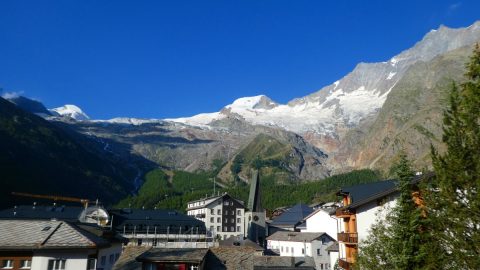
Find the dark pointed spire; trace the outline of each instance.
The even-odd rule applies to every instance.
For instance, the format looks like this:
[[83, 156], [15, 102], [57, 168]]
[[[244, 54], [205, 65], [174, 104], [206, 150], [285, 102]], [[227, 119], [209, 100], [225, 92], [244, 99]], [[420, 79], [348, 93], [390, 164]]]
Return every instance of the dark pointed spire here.
[[257, 170], [253, 170], [252, 173], [252, 179], [250, 183], [250, 191], [248, 203], [247, 208], [252, 212], [262, 212], [263, 210], [261, 203], [260, 190], [260, 186], [259, 171]]

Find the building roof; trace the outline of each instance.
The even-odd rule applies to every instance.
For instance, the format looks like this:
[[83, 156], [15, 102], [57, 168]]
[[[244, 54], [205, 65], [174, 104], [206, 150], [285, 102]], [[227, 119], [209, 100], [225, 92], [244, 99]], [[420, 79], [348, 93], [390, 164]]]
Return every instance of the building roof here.
[[155, 209], [157, 210], [135, 209], [113, 209], [109, 211], [113, 219], [113, 227], [118, 231], [122, 231], [124, 226], [131, 227], [136, 226], [136, 229], [144, 228], [146, 230], [148, 226], [152, 231], [155, 226], [159, 230], [166, 230], [167, 227], [173, 228], [186, 227], [190, 228], [199, 227], [199, 233], [202, 233], [206, 231], [204, 222], [201, 221], [189, 216], [173, 210]]
[[276, 256], [258, 256], [254, 258], [254, 268], [252, 268], [256, 270], [267, 269], [281, 269], [285, 270], [290, 269], [315, 269], [315, 263], [313, 257], [298, 257]]
[[298, 242], [310, 242], [315, 240], [319, 238], [324, 235], [329, 235], [324, 232], [304, 232], [282, 231], [278, 231], [273, 234], [267, 237], [267, 240], [281, 241]]
[[191, 249], [177, 249], [159, 248], [155, 248], [147, 251], [138, 257], [137, 258], [138, 261], [157, 262], [171, 262], [173, 263], [178, 262], [201, 263], [205, 258], [209, 249], [189, 248]]
[[142, 270], [142, 263], [137, 261], [136, 260], [137, 257], [144, 253], [152, 248], [153, 247], [147, 246], [126, 246], [123, 250], [119, 258], [115, 263], [112, 269], [115, 270]]
[[313, 212], [312, 208], [304, 204], [299, 203], [291, 208], [282, 213], [281, 215], [277, 217], [270, 223], [272, 226], [281, 227], [293, 227], [299, 223], [307, 216]]
[[[233, 197], [227, 193], [224, 193], [224, 194], [217, 196], [208, 197], [201, 199], [188, 202], [187, 203], [187, 210], [190, 210], [204, 208], [211, 204], [212, 203], [224, 197], [228, 197], [231, 198], [236, 201], [243, 206], [244, 206], [244, 202]], [[203, 202], [203, 204], [198, 206], [189, 207], [188, 205], [197, 202]]]
[[239, 247], [249, 247], [254, 249], [258, 251], [262, 251], [265, 249], [261, 247], [261, 246], [254, 242], [249, 239], [245, 239], [244, 240], [242, 236], [231, 236], [225, 240], [220, 240], [219, 242], [219, 246], [222, 247], [234, 247], [232, 248]]
[[327, 252], [338, 252], [339, 250], [339, 245], [337, 241], [333, 242], [330, 246], [329, 245], [326, 249]]
[[89, 232], [85, 231], [74, 225], [64, 221], [26, 220], [0, 220], [0, 249], [4, 250], [45, 249], [64, 249], [93, 248], [109, 246], [108, 241]]
[[[336, 212], [334, 211], [338, 208], [332, 207], [330, 208], [318, 208], [311, 213], [307, 216], [304, 219], [302, 224], [306, 222], [305, 221], [319, 212], [322, 212], [320, 211], [327, 213], [328, 215], [332, 215], [331, 214]], [[297, 228], [299, 228], [298, 225]]]
[[0, 219], [42, 219], [47, 220], [56, 219], [66, 221], [78, 221], [81, 214], [85, 208], [78, 206], [42, 206], [22, 205], [0, 211]]
[[[347, 207], [351, 209], [354, 209], [369, 202], [379, 199], [394, 193], [398, 192], [397, 180], [387, 180], [364, 184], [362, 184], [344, 188], [337, 192], [337, 195], [349, 195], [351, 199], [351, 203]], [[412, 184], [416, 184], [425, 179], [429, 179], [435, 175], [432, 173], [426, 173], [428, 174], [414, 176], [411, 181]]]

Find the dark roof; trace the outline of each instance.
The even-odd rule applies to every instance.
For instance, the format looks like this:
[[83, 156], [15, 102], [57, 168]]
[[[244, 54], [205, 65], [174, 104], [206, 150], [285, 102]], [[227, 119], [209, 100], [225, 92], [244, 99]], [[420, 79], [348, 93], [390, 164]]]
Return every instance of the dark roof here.
[[355, 203], [360, 202], [373, 196], [376, 194], [395, 189], [397, 181], [395, 180], [385, 180], [381, 181], [363, 184], [342, 188], [337, 194], [348, 194], [351, 199], [351, 204]]
[[190, 248], [192, 249], [176, 249], [158, 248], [154, 248], [144, 253], [137, 258], [138, 261], [157, 262], [181, 262], [200, 263], [204, 260], [206, 255], [207, 255], [208, 249]]
[[[225, 197], [230, 198], [238, 203], [243, 207], [244, 206], [244, 202], [240, 200], [233, 197], [227, 193], [224, 193], [224, 194], [217, 196], [206, 197], [201, 199], [188, 202], [187, 203], [187, 210], [191, 210], [204, 208], [216, 201]], [[198, 202], [203, 202], [204, 204], [198, 206], [188, 207], [189, 204], [195, 203]]]
[[313, 210], [312, 208], [304, 204], [300, 203], [287, 210], [273, 220], [271, 223], [272, 226], [281, 227], [293, 227], [299, 223], [307, 216], [314, 211]]
[[[349, 187], [343, 188], [336, 195], [344, 195], [348, 194], [351, 199], [351, 204], [346, 207], [353, 209], [364, 204], [384, 197], [397, 192], [398, 191], [397, 180], [387, 180], [364, 184], [357, 185]], [[417, 184], [424, 179], [429, 179], [435, 175], [432, 173], [426, 173], [428, 174], [414, 176], [411, 181], [412, 184]]]
[[193, 228], [198, 226], [200, 234], [206, 231], [204, 222], [201, 221], [189, 216], [178, 212], [174, 210], [170, 210], [158, 209], [154, 210], [138, 209], [113, 209], [108, 211], [113, 219], [113, 227], [118, 231], [123, 231], [123, 226], [131, 227], [136, 226], [138, 231], [140, 227], [146, 229], [147, 225], [151, 230], [155, 227], [160, 230], [165, 229], [168, 227], [183, 227], [188, 226], [188, 228]]
[[0, 219], [41, 219], [46, 220], [55, 219], [67, 221], [78, 221], [81, 214], [85, 207], [67, 206], [41, 206], [23, 205], [14, 207], [0, 211]]
[[64, 221], [42, 220], [0, 220], [0, 249], [5, 250], [60, 249], [81, 249], [86, 248], [88, 249], [100, 247], [109, 246], [110, 242], [92, 233], [86, 231], [74, 225]]

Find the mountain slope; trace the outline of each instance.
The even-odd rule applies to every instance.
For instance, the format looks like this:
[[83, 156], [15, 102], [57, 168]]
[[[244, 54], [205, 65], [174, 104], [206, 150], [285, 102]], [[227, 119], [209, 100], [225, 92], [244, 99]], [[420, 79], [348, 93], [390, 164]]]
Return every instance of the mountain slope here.
[[339, 151], [331, 162], [337, 166], [345, 168], [354, 168], [365, 167], [386, 169], [392, 162], [399, 150], [404, 149], [414, 161], [415, 165], [418, 169], [430, 166], [430, 143], [441, 149], [441, 134], [442, 112], [446, 108], [448, 93], [452, 83], [464, 80], [465, 65], [472, 50], [471, 45], [448, 52], [427, 62], [422, 61], [415, 64], [408, 69], [403, 77], [392, 90], [375, 120], [363, 122], [355, 129], [348, 132]]
[[124, 197], [134, 189], [132, 181], [138, 171], [128, 168], [125, 164], [106, 154], [99, 155], [93, 146], [93, 141], [86, 145], [81, 140], [86, 140], [83, 136], [72, 131], [65, 130], [35, 115], [29, 113], [21, 109], [4, 99], [0, 97], [0, 179], [2, 179], [2, 187], [0, 191], [0, 207], [7, 206], [13, 202], [9, 194], [13, 191], [83, 197], [91, 199], [99, 198], [105, 203], [110, 204]]

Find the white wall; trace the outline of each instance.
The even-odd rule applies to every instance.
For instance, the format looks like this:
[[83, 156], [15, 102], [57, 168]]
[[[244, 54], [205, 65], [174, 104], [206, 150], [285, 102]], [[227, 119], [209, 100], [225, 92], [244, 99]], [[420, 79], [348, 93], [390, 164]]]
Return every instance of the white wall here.
[[396, 199], [399, 195], [394, 195], [394, 197], [390, 197], [386, 198], [384, 205], [379, 206], [375, 200], [367, 204], [361, 206], [356, 209], [356, 220], [357, 228], [359, 243], [363, 241], [368, 237], [370, 230], [371, 226], [377, 221], [377, 217], [381, 219], [385, 218], [386, 211], [393, 208], [396, 204]]
[[[104, 270], [108, 270], [112, 269], [116, 261], [116, 256], [114, 255], [118, 254], [121, 255], [122, 251], [122, 244], [120, 243], [115, 243], [110, 246], [111, 247], [101, 249], [99, 250], [97, 260], [97, 268], [103, 268]], [[105, 261], [105, 265], [101, 265], [101, 256], [105, 256], [106, 260]], [[110, 261], [110, 255], [113, 255], [113, 262]], [[65, 269], [68, 270], [70, 269]]]
[[88, 254], [94, 252], [94, 250], [87, 250], [65, 251], [58, 250], [60, 251], [50, 250], [52, 251], [44, 251], [34, 252], [32, 260], [32, 270], [47, 270], [49, 260], [64, 259], [66, 260], [66, 270], [87, 270]]
[[339, 252], [331, 252], [329, 253], [330, 259], [330, 268], [333, 269], [333, 268], [337, 262], [339, 257]]
[[307, 219], [306, 220], [306, 229], [302, 230], [302, 232], [326, 232], [330, 236], [336, 240], [337, 240], [337, 217], [331, 216], [326, 212], [321, 209], [314, 214]]

